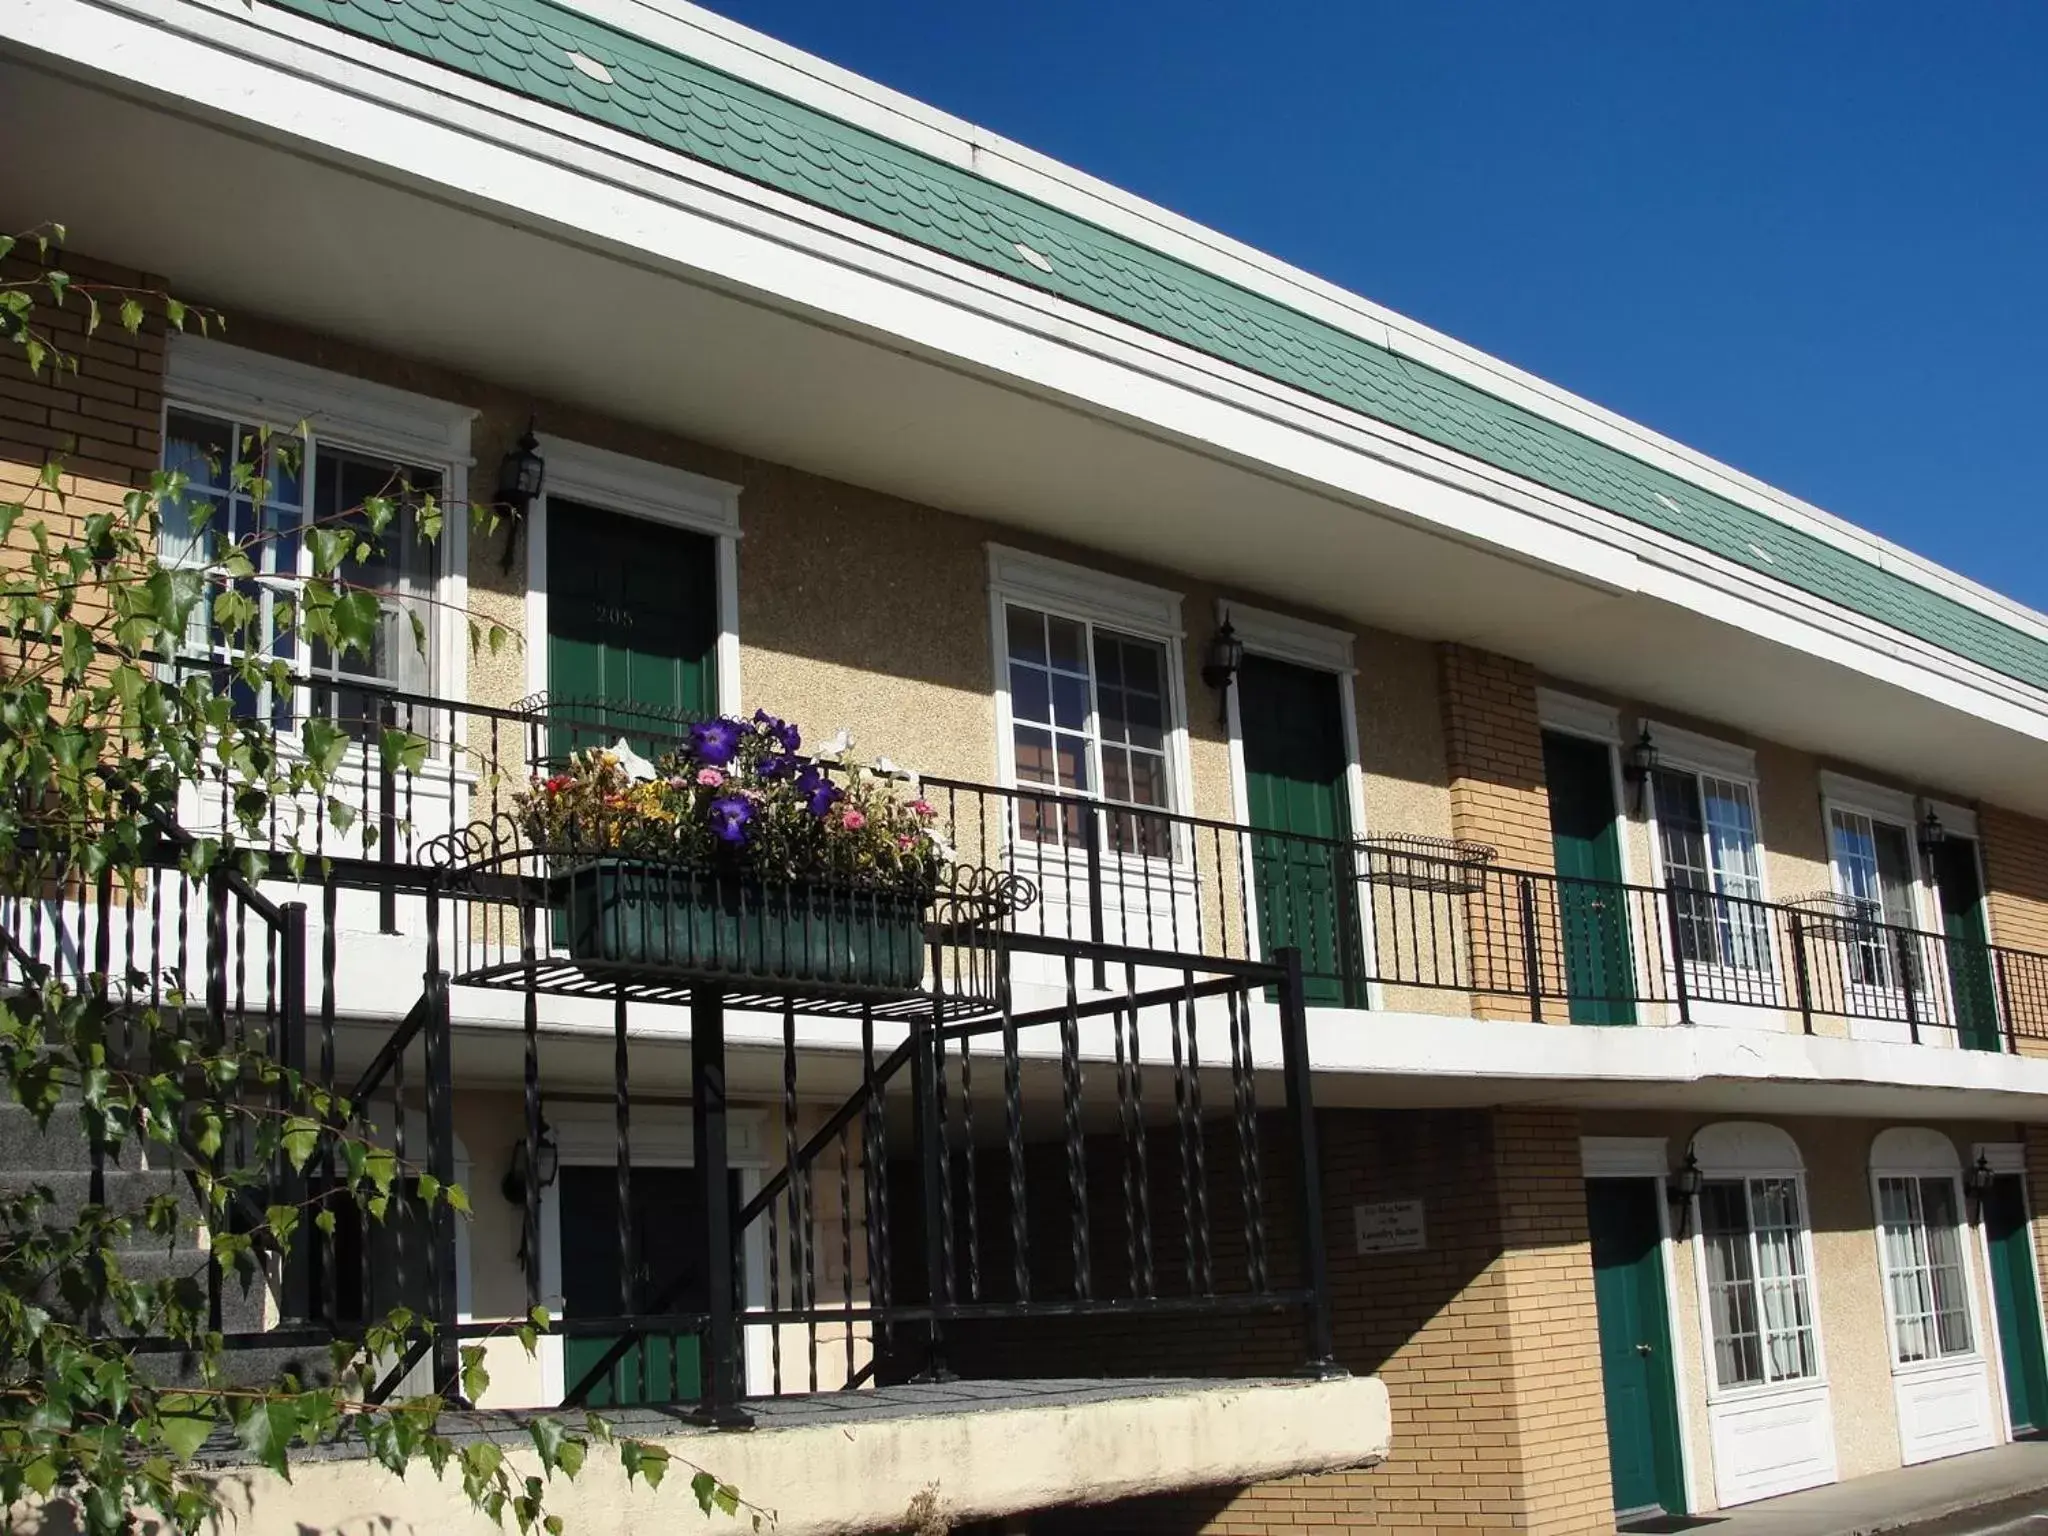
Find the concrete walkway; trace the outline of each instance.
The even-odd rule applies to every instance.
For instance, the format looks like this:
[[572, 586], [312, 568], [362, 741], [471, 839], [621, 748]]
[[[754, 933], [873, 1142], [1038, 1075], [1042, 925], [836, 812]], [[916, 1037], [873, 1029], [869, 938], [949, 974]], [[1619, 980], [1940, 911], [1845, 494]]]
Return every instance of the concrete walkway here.
[[2013, 1444], [1744, 1505], [1721, 1514], [1631, 1525], [1630, 1532], [1697, 1530], [1704, 1536], [1869, 1536], [1873, 1533], [1902, 1531], [1974, 1509], [1997, 1505], [2038, 1493], [2048, 1496], [2048, 1439]]

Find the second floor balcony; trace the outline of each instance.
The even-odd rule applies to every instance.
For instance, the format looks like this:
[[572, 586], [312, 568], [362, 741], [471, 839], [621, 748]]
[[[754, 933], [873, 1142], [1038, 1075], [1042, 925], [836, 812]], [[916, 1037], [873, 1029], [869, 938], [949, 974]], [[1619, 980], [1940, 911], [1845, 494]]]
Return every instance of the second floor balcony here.
[[[1109, 993], [1299, 950], [1310, 1008], [1611, 1026], [1709, 1025], [2002, 1053], [2048, 1052], [2048, 954], [1989, 942], [1963, 925], [1943, 933], [1890, 920], [1879, 906], [1827, 892], [1772, 902], [1681, 879], [1655, 885], [1506, 867], [1492, 847], [1392, 828], [1368, 837], [1327, 837], [1033, 787], [928, 777], [917, 781], [949, 853], [980, 882], [1009, 881], [991, 937], [1038, 941], [1010, 957], [1009, 974], [1023, 991]], [[536, 697], [504, 709], [397, 691], [364, 692], [347, 726], [352, 742], [323, 816], [309, 806], [269, 804], [248, 820], [205, 784], [190, 787], [180, 820], [198, 836], [221, 833], [275, 854], [270, 873], [327, 885], [333, 926], [401, 944], [421, 934], [423, 893], [461, 866], [513, 881], [542, 874], [521, 845], [512, 796], [579, 750], [623, 742], [651, 761], [681, 739], [686, 720], [613, 702]], [[513, 963], [504, 927], [464, 932], [454, 940], [499, 949], [472, 969]], [[1084, 958], [1047, 947], [1065, 939], [1088, 947]], [[561, 935], [541, 934], [543, 958]]]

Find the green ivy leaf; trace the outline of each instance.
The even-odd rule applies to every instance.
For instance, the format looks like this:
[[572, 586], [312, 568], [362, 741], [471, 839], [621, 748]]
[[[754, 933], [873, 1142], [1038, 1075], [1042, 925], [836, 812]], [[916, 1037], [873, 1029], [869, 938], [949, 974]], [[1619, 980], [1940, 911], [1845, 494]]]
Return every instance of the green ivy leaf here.
[[202, 1400], [189, 1394], [173, 1394], [159, 1400], [156, 1428], [165, 1446], [178, 1461], [190, 1461], [211, 1433], [217, 1421], [214, 1414], [206, 1409]]
[[293, 1172], [302, 1172], [317, 1147], [321, 1128], [316, 1122], [303, 1116], [293, 1116], [287, 1119], [281, 1142], [282, 1148]]
[[241, 1412], [235, 1423], [237, 1439], [245, 1451], [260, 1464], [289, 1481], [287, 1450], [298, 1427], [298, 1407], [292, 1399], [261, 1398], [250, 1401]]
[[561, 1422], [549, 1416], [541, 1415], [528, 1422], [528, 1431], [535, 1445], [543, 1471], [551, 1474], [557, 1465], [565, 1436], [565, 1429]]

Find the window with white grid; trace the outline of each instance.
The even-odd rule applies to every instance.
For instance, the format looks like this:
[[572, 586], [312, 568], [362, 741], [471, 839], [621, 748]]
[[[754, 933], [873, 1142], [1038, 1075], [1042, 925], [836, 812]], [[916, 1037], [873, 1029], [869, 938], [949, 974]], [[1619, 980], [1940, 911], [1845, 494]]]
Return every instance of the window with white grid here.
[[[1044, 788], [1053, 794], [1019, 803], [1020, 835], [1035, 842], [1078, 843], [1083, 821], [1076, 808], [1059, 803], [1055, 796], [1091, 796], [1122, 806], [1170, 809], [1168, 656], [1163, 642], [1014, 602], [1003, 607], [1014, 772], [1019, 788]], [[1106, 818], [1109, 851], [1163, 856], [1170, 850], [1167, 823], [1156, 817], [1115, 813]]]
[[[165, 499], [159, 535], [160, 558], [166, 566], [189, 569], [214, 565], [227, 543], [250, 540], [251, 576], [234, 580], [217, 576], [191, 619], [184, 657], [215, 666], [244, 717], [266, 718], [283, 731], [309, 715], [330, 719], [361, 740], [376, 734], [381, 698], [394, 690], [429, 691], [436, 549], [420, 536], [419, 513], [425, 498], [441, 495], [440, 471], [223, 415], [175, 407], [167, 411], [163, 467], [183, 477], [183, 489]], [[377, 596], [380, 622], [369, 650], [344, 657], [294, 636], [286, 617], [313, 565], [306, 534], [316, 528], [357, 535], [357, 554], [339, 573], [347, 583]], [[230, 589], [252, 604], [257, 620], [241, 637], [242, 645], [310, 680], [295, 688], [251, 687], [225, 670], [236, 642], [216, 620], [215, 607]], [[366, 503], [387, 501], [393, 514], [380, 536], [372, 536]]]
[[1973, 1348], [1960, 1230], [1957, 1182], [1952, 1176], [1884, 1176], [1877, 1180], [1885, 1276], [1892, 1318], [1894, 1359], [1903, 1365], [1969, 1354]]
[[1742, 781], [1684, 768], [1661, 767], [1653, 775], [1653, 795], [1664, 882], [1679, 893], [1675, 901], [1679, 950], [1685, 961], [1745, 972], [1769, 970], [1769, 947], [1762, 899], [1761, 860], [1753, 787]]
[[1728, 1389], [1806, 1379], [1818, 1375], [1818, 1355], [1798, 1179], [1792, 1176], [1705, 1180], [1700, 1191], [1700, 1224], [1706, 1265], [1709, 1318], [1717, 1386]]

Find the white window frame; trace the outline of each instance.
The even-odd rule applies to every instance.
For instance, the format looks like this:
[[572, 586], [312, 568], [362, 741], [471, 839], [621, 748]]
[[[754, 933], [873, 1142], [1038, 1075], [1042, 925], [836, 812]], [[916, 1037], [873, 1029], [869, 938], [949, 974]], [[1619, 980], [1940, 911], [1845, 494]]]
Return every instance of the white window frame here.
[[[1159, 809], [1170, 815], [1189, 812], [1191, 778], [1181, 593], [993, 543], [988, 546], [991, 640], [994, 671], [999, 784], [1008, 790], [1043, 787], [1022, 785], [1017, 777], [1006, 610], [1013, 603], [1092, 627], [1098, 626], [1162, 645], [1165, 653], [1166, 728], [1164, 732], [1167, 804]], [[1103, 853], [1102, 858], [1132, 864], [1149, 864], [1164, 870], [1179, 867], [1187, 854], [1178, 827], [1170, 840], [1171, 862], [1140, 854]], [[1034, 845], [1033, 861], [1078, 864], [1086, 859], [1083, 850], [1046, 848], [1042, 856]], [[1099, 798], [1102, 780], [1099, 757], [1090, 767]], [[1093, 711], [1093, 658], [1091, 650], [1091, 715]], [[1015, 838], [1006, 817], [1006, 837]]]
[[[1915, 931], [1940, 934], [1939, 903], [1931, 869], [1919, 848], [1915, 798], [1909, 793], [1824, 770], [1820, 773], [1822, 821], [1832, 888], [1840, 898], [1853, 899], [1836, 851], [1834, 818], [1837, 811], [1898, 828], [1905, 836], [1910, 875], [1909, 890]], [[1897, 954], [1887, 951], [1883, 983], [1862, 981], [1852, 971], [1843, 981], [1853, 1014], [1852, 1031], [1858, 1023], [1877, 1028], [1893, 1023], [1903, 1029], [1906, 1016], [1905, 990], [1898, 975]], [[1954, 1028], [1931, 1022], [1942, 1017], [1953, 1018], [1953, 1007], [1939, 1008], [1931, 987], [1947, 988], [1947, 966], [1925, 967], [1914, 993], [1923, 1039], [1931, 1032], [1953, 1042]], [[1974, 834], [1975, 817], [1967, 818]]]
[[[1747, 1401], [1776, 1394], [1798, 1394], [1827, 1388], [1829, 1380], [1813, 1234], [1813, 1212], [1802, 1159], [1793, 1138], [1777, 1126], [1759, 1122], [1717, 1122], [1696, 1133], [1692, 1149], [1699, 1161], [1702, 1182], [1742, 1180], [1746, 1204], [1750, 1199], [1749, 1183], [1758, 1180], [1787, 1179], [1793, 1181], [1801, 1212], [1800, 1240], [1814, 1348], [1815, 1373], [1807, 1376], [1726, 1387], [1719, 1382], [1706, 1245], [1699, 1199], [1693, 1199], [1689, 1225], [1694, 1258], [1704, 1383], [1709, 1404]], [[1753, 1282], [1757, 1272], [1753, 1207], [1748, 1205]]]
[[741, 531], [738, 485], [559, 437], [539, 436], [538, 449], [544, 463], [542, 490], [528, 510], [523, 531], [526, 584], [525, 612], [527, 693], [538, 696], [548, 689], [548, 615], [547, 560], [551, 497], [684, 530], [708, 534], [716, 541], [718, 632], [715, 659], [717, 713], [736, 716], [741, 710], [738, 565], [737, 550]]
[[[1980, 1300], [1977, 1256], [1982, 1253], [1982, 1237], [1973, 1243], [1968, 1229], [1982, 1224], [1973, 1220], [1962, 1183], [1962, 1162], [1955, 1142], [1945, 1134], [1926, 1126], [1894, 1126], [1877, 1133], [1868, 1156], [1872, 1239], [1883, 1297], [1886, 1350], [1901, 1429], [1901, 1451], [1907, 1464], [1990, 1445], [1999, 1437], [1991, 1375], [1995, 1358], [1987, 1341], [1988, 1299]], [[1884, 1241], [1879, 1184], [1885, 1178], [1949, 1180], [1956, 1203], [1958, 1249], [1972, 1346], [1968, 1351], [1904, 1363], [1898, 1359], [1898, 1326]], [[1995, 1337], [1995, 1321], [1988, 1330]]]
[[[1751, 845], [1757, 872], [1756, 902], [1767, 905], [1771, 901], [1763, 823], [1761, 791], [1754, 750], [1653, 721], [1645, 721], [1658, 752], [1658, 768], [1693, 775], [1704, 813], [1704, 778], [1714, 778], [1742, 786], [1748, 794], [1753, 821]], [[1761, 941], [1764, 969], [1748, 969], [1720, 962], [1686, 961], [1686, 975], [1693, 1013], [1698, 1022], [1754, 1024], [1765, 995], [1774, 984], [1776, 960], [1767, 917]], [[1652, 884], [1661, 891], [1669, 886], [1654, 782], [1644, 785], [1643, 816], [1649, 839]], [[1675, 931], [1669, 938], [1675, 950], [1680, 938]]]
[[[299, 475], [310, 493], [321, 444], [433, 470], [442, 476], [440, 500], [447, 513], [435, 549], [433, 601], [426, 616], [428, 695], [451, 700], [466, 699], [468, 676], [467, 625], [450, 619], [468, 608], [468, 562], [472, 408], [394, 388], [200, 336], [178, 333], [170, 337], [160, 426], [167, 435], [170, 412], [178, 409], [295, 436], [302, 425], [310, 442]], [[304, 697], [295, 700], [293, 737], [309, 710]]]

